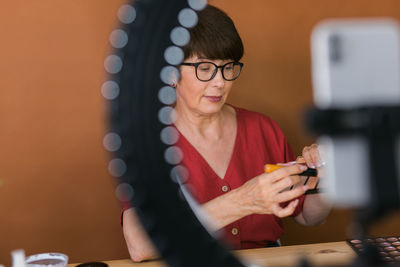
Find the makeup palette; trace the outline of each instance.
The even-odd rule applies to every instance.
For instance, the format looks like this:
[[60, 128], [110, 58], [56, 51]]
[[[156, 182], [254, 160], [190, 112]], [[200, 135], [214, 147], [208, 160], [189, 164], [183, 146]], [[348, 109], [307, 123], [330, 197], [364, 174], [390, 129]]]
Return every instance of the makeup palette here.
[[[388, 237], [384, 237], [368, 238], [364, 239], [365, 244], [373, 246], [377, 248], [379, 255], [383, 261], [387, 262], [400, 263], [400, 236], [392, 236]], [[361, 254], [364, 250], [364, 246], [363, 241], [356, 239], [348, 239], [347, 242], [357, 254]]]

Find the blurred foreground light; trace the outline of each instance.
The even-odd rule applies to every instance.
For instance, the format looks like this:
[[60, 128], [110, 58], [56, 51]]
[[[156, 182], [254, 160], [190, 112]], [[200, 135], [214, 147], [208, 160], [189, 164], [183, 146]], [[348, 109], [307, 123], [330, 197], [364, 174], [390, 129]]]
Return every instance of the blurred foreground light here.
[[166, 125], [168, 125], [172, 124], [176, 121], [177, 117], [177, 113], [174, 108], [167, 106], [162, 108], [161, 108], [158, 115], [160, 122], [161, 122]]
[[177, 165], [172, 169], [170, 174], [172, 181], [173, 181], [178, 184], [181, 184], [186, 183], [187, 179], [188, 181], [189, 173], [186, 167], [182, 165]]
[[178, 65], [183, 62], [184, 58], [184, 53], [182, 49], [176, 46], [170, 46], [165, 50], [164, 57], [167, 62], [172, 65]]
[[184, 46], [188, 44], [190, 40], [190, 35], [189, 31], [185, 28], [183, 27], [175, 27], [171, 32], [170, 36], [171, 40], [175, 45], [180, 46]]
[[176, 83], [179, 79], [180, 75], [179, 71], [176, 67], [170, 66], [166, 66], [164, 67], [163, 67], [160, 73], [160, 77], [163, 82], [168, 85], [172, 85]]
[[198, 21], [198, 17], [195, 11], [189, 8], [182, 9], [178, 16], [178, 20], [181, 25], [187, 28], [191, 28], [195, 26], [196, 25]]
[[104, 66], [107, 72], [111, 74], [115, 74], [121, 71], [123, 63], [120, 57], [116, 55], [110, 55], [105, 59]]
[[121, 22], [125, 24], [129, 24], [133, 22], [136, 18], [136, 10], [133, 6], [129, 5], [123, 5], [119, 8], [118, 13], [118, 17]]
[[167, 148], [164, 155], [165, 159], [169, 164], [173, 164], [174, 165], [178, 164], [182, 161], [183, 157], [183, 153], [179, 147], [175, 146], [170, 146], [172, 147]]
[[105, 135], [103, 139], [103, 144], [106, 150], [113, 152], [118, 151], [121, 146], [121, 139], [119, 135], [115, 133], [111, 132]]
[[116, 188], [115, 192], [117, 199], [123, 202], [127, 202], [132, 200], [134, 193], [132, 186], [127, 183], [120, 183]]
[[124, 175], [127, 169], [126, 163], [121, 159], [117, 158], [116, 159], [112, 159], [109, 163], [108, 168], [110, 174], [115, 177], [120, 177]]
[[195, 10], [200, 11], [204, 9], [207, 5], [208, 0], [188, 0], [188, 3], [191, 8]]
[[104, 82], [101, 88], [101, 92], [104, 98], [105, 98], [108, 100], [113, 100], [118, 97], [120, 90], [119, 86], [116, 82], [112, 81], [107, 81], [105, 82]]
[[176, 143], [177, 142], [179, 138], [179, 134], [175, 127], [169, 126], [167, 127], [166, 127], [162, 130], [160, 135], [163, 142], [168, 145], [172, 145]]
[[128, 36], [126, 32], [120, 29], [115, 29], [110, 35], [110, 41], [111, 45], [115, 48], [123, 48], [128, 42]]
[[161, 88], [158, 95], [160, 102], [166, 105], [170, 105], [176, 102], [176, 93], [175, 88], [174, 88], [170, 86], [165, 86]]

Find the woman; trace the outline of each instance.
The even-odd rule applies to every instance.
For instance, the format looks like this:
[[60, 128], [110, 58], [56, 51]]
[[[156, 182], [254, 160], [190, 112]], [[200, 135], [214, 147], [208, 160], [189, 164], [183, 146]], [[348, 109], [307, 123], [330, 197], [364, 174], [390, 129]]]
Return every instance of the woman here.
[[[184, 154], [184, 164], [189, 171], [189, 183], [193, 189], [192, 194], [212, 219], [215, 230], [224, 229], [226, 241], [235, 249], [274, 246], [283, 232], [280, 217], [293, 216], [296, 221], [304, 225], [313, 225], [322, 222], [329, 213], [329, 207], [322, 200], [318, 194], [304, 196], [307, 186], [296, 186], [291, 190], [283, 190], [298, 183], [300, 178], [296, 176], [308, 167], [318, 167], [321, 160], [315, 145], [303, 149], [303, 155], [297, 161], [307, 164], [295, 164], [280, 169], [268, 174], [262, 171], [265, 163], [280, 163], [292, 161], [296, 159], [279, 126], [267, 116], [228, 105], [226, 101], [234, 80], [239, 76], [242, 67], [243, 45], [232, 21], [223, 11], [211, 6], [200, 12], [198, 25], [190, 30], [191, 36], [190, 43], [184, 48], [185, 59], [180, 68], [180, 79], [173, 85], [176, 89], [177, 97], [175, 108], [178, 115], [175, 125], [180, 134], [179, 145]], [[140, 261], [157, 257], [157, 253], [138, 221], [133, 208], [124, 211], [123, 222], [123, 229], [132, 261]]]

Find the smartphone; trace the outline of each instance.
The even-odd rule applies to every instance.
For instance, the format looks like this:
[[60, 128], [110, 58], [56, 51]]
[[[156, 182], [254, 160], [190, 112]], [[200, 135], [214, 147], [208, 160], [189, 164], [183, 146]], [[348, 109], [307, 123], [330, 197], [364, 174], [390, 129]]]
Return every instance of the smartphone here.
[[[400, 29], [398, 21], [388, 18], [364, 18], [360, 19], [334, 19], [326, 20], [316, 25], [311, 36], [312, 74], [314, 104], [321, 109], [335, 108], [340, 109], [392, 105], [400, 105]], [[361, 137], [348, 136], [336, 137], [321, 136], [318, 141], [322, 148], [326, 163], [325, 170], [325, 179], [321, 179], [321, 186], [327, 190], [328, 196], [336, 206], [357, 207], [368, 205], [371, 199], [371, 193], [369, 171], [368, 142]]]

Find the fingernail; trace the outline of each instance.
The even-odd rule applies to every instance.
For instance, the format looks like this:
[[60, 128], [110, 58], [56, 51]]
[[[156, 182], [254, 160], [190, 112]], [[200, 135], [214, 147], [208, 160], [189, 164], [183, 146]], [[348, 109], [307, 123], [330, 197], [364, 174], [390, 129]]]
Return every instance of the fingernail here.
[[306, 185], [303, 186], [303, 191], [305, 192], [310, 188]]
[[307, 166], [305, 165], [300, 165], [300, 169], [303, 171], [305, 171], [307, 168]]
[[320, 168], [324, 166], [325, 165], [327, 164], [324, 162], [321, 163], [319, 163], [317, 167]]

